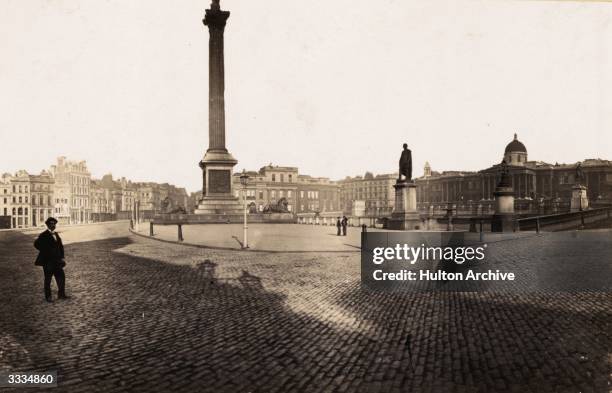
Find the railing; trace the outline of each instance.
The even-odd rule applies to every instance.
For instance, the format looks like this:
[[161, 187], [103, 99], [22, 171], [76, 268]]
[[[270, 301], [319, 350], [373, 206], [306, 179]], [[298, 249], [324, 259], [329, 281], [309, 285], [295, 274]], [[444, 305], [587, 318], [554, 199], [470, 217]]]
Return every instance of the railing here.
[[[449, 206], [453, 207], [454, 215], [467, 217], [472, 216], [483, 216], [495, 214], [495, 199], [486, 199], [488, 200], [472, 201], [431, 202], [418, 202], [417, 205], [420, 214], [424, 215], [440, 217], [446, 216]], [[570, 207], [570, 201], [565, 199], [553, 200], [549, 199], [541, 201], [529, 199], [515, 198], [514, 207], [515, 213], [519, 215], [537, 215], [554, 214], [569, 211]]]
[[534, 230], [538, 232], [541, 230], [559, 230], [575, 228], [582, 228], [587, 224], [603, 220], [610, 219], [612, 214], [612, 208], [608, 207], [574, 212], [524, 218], [516, 220], [516, 231], [523, 231]]

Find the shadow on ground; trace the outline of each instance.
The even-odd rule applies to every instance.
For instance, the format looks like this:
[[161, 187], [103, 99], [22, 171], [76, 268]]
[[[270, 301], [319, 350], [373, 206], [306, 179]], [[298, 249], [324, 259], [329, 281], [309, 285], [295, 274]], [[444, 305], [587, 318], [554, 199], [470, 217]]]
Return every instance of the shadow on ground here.
[[353, 327], [339, 330], [333, 322], [290, 311], [282, 294], [267, 291], [260, 278], [244, 270], [238, 279], [228, 280], [218, 276], [215, 260], [204, 260], [196, 266], [178, 266], [115, 251], [131, 243], [128, 237], [68, 245], [67, 289], [74, 299], [47, 305], [42, 297], [42, 274], [34, 264], [33, 237], [12, 233], [0, 239], [0, 281], [6, 300], [1, 308], [0, 335], [17, 350], [1, 353], [0, 366], [14, 370], [37, 369], [58, 369], [61, 385], [54, 392], [169, 392], [316, 392], [325, 391], [394, 392], [415, 391], [448, 392], [555, 391], [600, 391], [607, 377], [606, 360], [610, 347], [610, 296], [584, 294], [499, 297], [489, 294], [403, 294], [365, 293], [353, 284], [339, 297], [339, 305], [358, 316]]

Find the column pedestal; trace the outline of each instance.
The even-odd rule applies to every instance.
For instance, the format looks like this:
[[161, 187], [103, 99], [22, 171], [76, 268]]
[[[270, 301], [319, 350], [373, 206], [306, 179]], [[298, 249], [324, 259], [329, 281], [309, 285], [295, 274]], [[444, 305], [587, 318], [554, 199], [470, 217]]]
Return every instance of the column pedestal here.
[[409, 182], [398, 180], [394, 186], [395, 190], [395, 205], [390, 219], [388, 222], [388, 228], [396, 230], [416, 230], [420, 229], [421, 221], [417, 210], [416, 185], [414, 182]]
[[233, 168], [237, 162], [230, 153], [222, 151], [216, 151], [209, 149], [202, 160], [199, 165], [202, 168], [204, 181], [203, 189], [205, 192], [196, 209], [194, 214], [242, 214], [243, 207], [238, 198], [234, 196], [232, 186], [232, 178]]
[[589, 206], [589, 203], [587, 195], [587, 187], [577, 184], [572, 187], [572, 194], [570, 206], [570, 212], [575, 212], [585, 210], [587, 210]]

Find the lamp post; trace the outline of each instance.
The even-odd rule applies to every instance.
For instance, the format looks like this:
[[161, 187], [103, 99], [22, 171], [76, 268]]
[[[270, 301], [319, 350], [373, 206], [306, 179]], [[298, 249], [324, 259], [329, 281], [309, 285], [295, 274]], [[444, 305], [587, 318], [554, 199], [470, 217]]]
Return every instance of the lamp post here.
[[240, 177], [240, 182], [243, 187], [244, 212], [244, 224], [243, 231], [244, 229], [243, 240], [244, 238], [243, 248], [249, 248], [248, 243], [248, 236], [247, 213], [247, 203], [246, 194], [248, 181], [249, 177], [243, 168], [243, 172]]

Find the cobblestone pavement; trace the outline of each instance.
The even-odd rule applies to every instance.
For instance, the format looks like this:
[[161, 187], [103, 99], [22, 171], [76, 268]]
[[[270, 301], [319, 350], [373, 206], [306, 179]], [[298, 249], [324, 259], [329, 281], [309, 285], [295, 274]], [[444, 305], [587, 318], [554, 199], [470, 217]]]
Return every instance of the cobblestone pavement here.
[[[70, 300], [45, 304], [42, 292], [42, 274], [34, 264], [33, 236], [8, 231], [0, 234], [0, 286], [3, 300], [0, 312], [0, 370], [58, 370], [60, 382], [53, 392], [420, 392], [610, 392], [612, 357], [612, 293], [369, 293], [360, 290], [358, 253], [258, 253], [201, 249], [159, 242], [128, 234], [125, 224], [112, 224], [104, 239], [93, 236], [79, 243], [77, 235], [68, 233], [66, 276]], [[582, 241], [590, 251], [610, 259], [610, 242], [586, 242], [585, 238], [551, 234], [491, 244], [517, 266], [538, 263], [528, 258], [530, 248], [550, 249], [556, 263], [576, 263], [577, 241]]]

